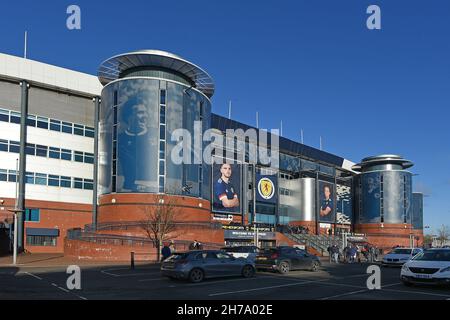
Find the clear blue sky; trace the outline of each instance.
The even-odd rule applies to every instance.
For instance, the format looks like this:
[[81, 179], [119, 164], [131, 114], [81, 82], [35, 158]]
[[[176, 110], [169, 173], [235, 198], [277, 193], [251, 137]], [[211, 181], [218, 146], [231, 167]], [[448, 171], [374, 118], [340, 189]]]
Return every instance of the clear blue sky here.
[[[96, 75], [98, 65], [105, 59], [113, 55], [137, 49], [163, 49], [180, 55], [206, 69], [215, 80], [216, 92], [213, 98], [213, 112], [226, 116], [228, 100], [233, 100], [233, 118], [251, 124], [255, 124], [255, 111], [260, 112], [260, 126], [277, 129], [282, 119], [284, 136], [298, 141], [300, 129], [304, 129], [306, 144], [317, 147], [322, 135], [324, 149], [356, 162], [364, 157], [384, 153], [400, 154], [414, 162], [414, 191], [425, 191], [425, 224], [435, 228], [444, 223], [450, 225], [450, 128], [450, 2], [446, 0], [397, 0], [393, 1], [339, 0], [245, 1], [231, 0], [127, 1], [7, 1], [0, 6], [0, 52], [16, 55], [23, 55], [23, 32], [28, 29], [28, 58]], [[366, 27], [366, 9], [371, 3], [381, 6], [382, 30], [369, 31]], [[66, 7], [75, 3], [81, 7], [81, 30], [70, 31], [66, 27]]]

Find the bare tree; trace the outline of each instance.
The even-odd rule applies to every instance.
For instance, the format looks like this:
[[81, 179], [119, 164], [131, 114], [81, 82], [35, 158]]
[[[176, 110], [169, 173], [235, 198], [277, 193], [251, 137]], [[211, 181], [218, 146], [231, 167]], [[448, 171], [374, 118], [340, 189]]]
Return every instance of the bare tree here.
[[437, 241], [438, 239], [440, 243], [442, 247], [448, 239], [449, 240], [450, 235], [450, 231], [449, 227], [445, 225], [441, 225], [441, 226], [438, 230]]
[[157, 260], [160, 261], [161, 249], [162, 244], [166, 241], [171, 240], [179, 236], [181, 234], [176, 232], [176, 225], [175, 221], [179, 211], [179, 207], [177, 206], [176, 199], [163, 196], [164, 195], [158, 195], [156, 205], [147, 206], [143, 206], [142, 210], [144, 214], [144, 218], [140, 222], [141, 228], [145, 231], [146, 235], [153, 243], [157, 251]]

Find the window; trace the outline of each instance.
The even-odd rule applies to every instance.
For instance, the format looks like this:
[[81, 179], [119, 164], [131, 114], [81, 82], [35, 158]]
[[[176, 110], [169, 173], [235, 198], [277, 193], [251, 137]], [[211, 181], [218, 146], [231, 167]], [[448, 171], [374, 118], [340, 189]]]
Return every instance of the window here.
[[17, 141], [10, 141], [9, 150], [9, 152], [18, 153], [20, 153], [20, 143]]
[[159, 164], [159, 173], [160, 175], [164, 175], [165, 173], [164, 174], [165, 169], [164, 171], [165, 167], [165, 161], [160, 161]]
[[36, 156], [44, 157], [48, 157], [47, 156], [48, 147], [46, 146], [40, 145], [36, 145]]
[[9, 122], [9, 110], [1, 109], [0, 110], [0, 121]]
[[83, 189], [83, 179], [81, 178], [74, 178], [74, 186], [72, 187], [79, 189]]
[[159, 179], [159, 192], [162, 192], [160, 193], [164, 192], [164, 182], [165, 180], [163, 176], [160, 176]]
[[56, 131], [60, 132], [61, 130], [61, 121], [53, 119], [50, 119], [50, 130]]
[[161, 106], [160, 111], [160, 123], [165, 123], [165, 106]]
[[37, 120], [37, 127], [39, 128], [48, 129], [49, 123], [49, 119], [44, 117], [39, 117], [38, 115]]
[[27, 235], [27, 245], [34, 246], [56, 246], [56, 243], [57, 237], [51, 236], [34, 236]]
[[20, 124], [20, 122], [21, 114], [17, 112], [11, 111], [10, 122], [13, 123]]
[[72, 134], [72, 123], [66, 122], [62, 122], [62, 132], [63, 132], [67, 133]]
[[35, 184], [40, 185], [47, 185], [47, 175], [45, 174], [39, 173], [35, 173]]
[[8, 140], [6, 140], [0, 139], [0, 151], [3, 151], [8, 152]]
[[7, 181], [8, 179], [7, 170], [5, 169], [0, 169], [0, 181]]
[[62, 158], [61, 157], [61, 150], [60, 148], [50, 147], [49, 148], [49, 158], [58, 159]]
[[36, 116], [32, 115], [28, 115], [27, 120], [26, 122], [27, 126], [35, 127], [36, 125]]
[[67, 149], [61, 149], [61, 159], [66, 160], [67, 160], [71, 161], [72, 159], [72, 151]]
[[84, 162], [83, 152], [75, 151], [74, 154], [74, 161], [79, 162]]
[[15, 182], [17, 181], [17, 177], [18, 175], [16, 171], [17, 170], [8, 170], [8, 181], [11, 182]]
[[85, 135], [86, 137], [90, 137], [93, 138], [94, 136], [94, 128], [86, 126], [85, 129]]
[[84, 162], [87, 163], [93, 164], [94, 162], [94, 154], [90, 153], [85, 153], [84, 158]]
[[74, 128], [73, 133], [76, 135], [84, 136], [84, 127], [83, 125], [75, 124], [74, 123]]
[[67, 176], [61, 176], [60, 185], [62, 187], [71, 188], [71, 178]]
[[27, 155], [33, 155], [34, 157], [35, 153], [36, 149], [35, 151], [36, 146], [33, 144], [27, 143], [26, 146], [25, 151]]
[[161, 140], [165, 140], [165, 125], [162, 125], [161, 123], [160, 128], [160, 138]]
[[54, 186], [59, 187], [59, 181], [60, 177], [57, 175], [49, 175], [48, 178], [48, 185], [50, 186]]
[[30, 184], [34, 184], [34, 173], [30, 172], [26, 172], [26, 178], [25, 176], [26, 183]]
[[87, 190], [93, 190], [93, 180], [91, 179], [84, 179], [84, 186], [83, 188]]
[[40, 221], [40, 209], [25, 209], [25, 221], [38, 222]]
[[160, 93], [161, 93], [160, 96], [160, 104], [164, 104], [165, 106], [166, 102], [166, 90], [161, 90]]

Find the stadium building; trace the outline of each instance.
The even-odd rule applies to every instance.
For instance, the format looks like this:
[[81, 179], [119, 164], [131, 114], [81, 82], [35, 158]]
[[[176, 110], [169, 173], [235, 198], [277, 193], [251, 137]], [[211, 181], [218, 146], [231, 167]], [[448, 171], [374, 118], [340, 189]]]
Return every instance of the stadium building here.
[[[131, 251], [153, 256], [156, 249], [149, 235], [149, 228], [156, 218], [171, 217], [165, 241], [173, 240], [177, 250], [185, 250], [194, 239], [208, 247], [251, 243], [256, 240], [260, 246], [306, 244], [311, 251], [322, 253], [331, 242], [364, 241], [386, 248], [398, 245], [420, 244], [423, 238], [423, 195], [412, 192], [412, 174], [407, 169], [414, 164], [397, 155], [387, 155], [365, 158], [360, 164], [242, 123], [211, 113], [214, 84], [212, 78], [200, 67], [174, 54], [156, 50], [144, 50], [115, 56], [101, 63], [98, 77], [0, 53], [0, 240], [2, 253], [11, 250], [13, 214], [18, 213], [18, 244], [20, 249], [30, 252], [56, 252], [81, 258], [128, 259]], [[212, 163], [200, 158], [196, 146], [203, 150], [212, 150]], [[230, 137], [226, 134], [232, 129], [245, 134]], [[192, 161], [177, 162], [175, 154]], [[182, 128], [189, 136], [175, 135]], [[223, 140], [210, 138], [224, 136]]]

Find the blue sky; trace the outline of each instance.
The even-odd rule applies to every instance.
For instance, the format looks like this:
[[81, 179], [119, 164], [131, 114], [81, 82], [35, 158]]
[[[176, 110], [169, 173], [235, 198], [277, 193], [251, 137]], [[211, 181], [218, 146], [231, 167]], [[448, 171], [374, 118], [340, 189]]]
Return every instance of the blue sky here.
[[[226, 116], [229, 100], [233, 101], [233, 119], [251, 124], [255, 124], [255, 112], [259, 110], [261, 127], [278, 128], [282, 119], [284, 136], [298, 141], [303, 127], [306, 144], [317, 147], [322, 135], [324, 149], [356, 162], [364, 157], [384, 153], [400, 154], [414, 162], [414, 190], [425, 192], [425, 224], [435, 228], [444, 223], [450, 225], [449, 193], [450, 189], [450, 131], [448, 126], [450, 115], [450, 2], [446, 0], [418, 1], [313, 0], [243, 1], [234, 0], [150, 1], [24, 1], [0, 4], [0, 52], [16, 55], [23, 55], [23, 31], [28, 30], [28, 58], [96, 75], [99, 63], [113, 55], [138, 49], [162, 49], [178, 54], [205, 68], [215, 80], [216, 92], [213, 98], [213, 112]], [[366, 7], [375, 3], [381, 7], [382, 30], [366, 29]], [[67, 30], [66, 25], [66, 7], [75, 3], [81, 7], [81, 30]]]

